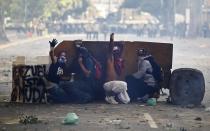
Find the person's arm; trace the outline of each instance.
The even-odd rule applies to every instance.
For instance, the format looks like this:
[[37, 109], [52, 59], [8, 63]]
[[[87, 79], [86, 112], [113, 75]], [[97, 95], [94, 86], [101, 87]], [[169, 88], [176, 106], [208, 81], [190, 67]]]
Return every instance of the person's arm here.
[[110, 36], [109, 50], [109, 55], [113, 53], [112, 52], [114, 45], [114, 34], [113, 32]]
[[138, 66], [138, 71], [132, 75], [136, 78], [139, 79], [140, 79], [145, 75], [148, 68], [147, 62], [145, 61], [141, 61], [143, 62], [139, 65]]
[[80, 66], [86, 77], [89, 77], [91, 72], [91, 71], [86, 68], [83, 63], [83, 58], [81, 57], [79, 57], [78, 61]]
[[56, 59], [54, 55], [54, 49], [51, 49], [49, 53], [50, 58], [52, 63], [55, 64], [56, 63]]
[[50, 53], [49, 51], [50, 58], [52, 62], [52, 63], [56, 63], [56, 58], [54, 54], [54, 48], [57, 43], [57, 40], [55, 39], [51, 40], [53, 41], [49, 41], [50, 45]]

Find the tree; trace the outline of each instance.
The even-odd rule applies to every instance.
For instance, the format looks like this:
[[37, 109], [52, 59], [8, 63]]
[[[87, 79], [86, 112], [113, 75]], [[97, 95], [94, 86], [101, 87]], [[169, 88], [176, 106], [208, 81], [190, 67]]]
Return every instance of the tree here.
[[14, 22], [18, 22], [24, 24], [31, 21], [35, 18], [37, 19], [44, 18], [52, 17], [54, 15], [58, 17], [59, 18], [63, 16], [65, 12], [70, 10], [72, 12], [74, 11], [78, 13], [79, 11], [80, 13], [86, 10], [83, 9], [88, 6], [87, 1], [88, 0], [0, 0], [0, 40], [3, 41], [8, 41], [8, 39], [5, 32], [4, 25], [4, 20], [5, 16], [10, 17]]
[[33, 18], [40, 18], [38, 17], [42, 16], [45, 6], [45, 2], [48, 0], [13, 0], [11, 4], [10, 3], [10, 7], [9, 14], [10, 16], [13, 20], [23, 22], [27, 22], [33, 20]]
[[60, 1], [56, 0], [48, 0], [48, 1], [45, 8], [44, 15], [46, 17], [50, 17], [54, 16], [59, 18], [59, 19], [64, 16], [65, 18], [67, 14], [72, 14], [70, 15], [76, 14], [77, 14], [77, 15], [82, 13], [82, 12], [86, 11], [86, 10], [89, 5], [87, 1], [88, 0], [58, 0]]
[[[4, 22], [5, 16], [9, 17], [14, 21], [23, 23], [29, 21], [35, 17], [38, 17], [42, 15], [43, 13], [44, 5], [43, 1], [44, 3], [45, 0], [9, 0], [0, 0], [0, 41], [7, 42], [8, 40], [8, 39], [5, 32], [5, 27]], [[26, 13], [29, 12], [31, 13]]]
[[8, 1], [2, 0], [0, 0], [0, 41], [3, 42], [7, 42], [8, 40], [7, 36], [6, 35], [4, 25], [4, 19], [5, 13], [9, 6], [9, 2], [10, 4], [11, 0], [6, 0]]
[[122, 8], [127, 8], [140, 9], [142, 11], [148, 12], [152, 14], [157, 17], [159, 17], [161, 13], [161, 0], [125, 0], [121, 7]]

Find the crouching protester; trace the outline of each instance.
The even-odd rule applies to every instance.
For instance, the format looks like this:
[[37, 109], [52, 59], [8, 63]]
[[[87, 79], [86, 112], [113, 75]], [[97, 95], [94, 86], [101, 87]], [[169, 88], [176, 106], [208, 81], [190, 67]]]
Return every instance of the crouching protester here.
[[127, 92], [127, 83], [123, 81], [118, 81], [114, 80], [116, 81], [110, 81], [105, 83], [104, 85], [104, 89], [106, 93], [106, 97], [105, 99], [108, 103], [113, 104], [118, 104], [119, 102], [125, 104], [129, 103], [130, 99]]
[[[160, 70], [161, 72], [159, 65], [157, 65], [153, 59], [153, 57], [144, 49], [139, 49], [138, 51], [137, 49], [138, 61], [138, 71], [135, 73], [126, 77], [126, 81], [128, 84], [128, 93], [131, 98], [131, 101], [141, 100], [144, 101], [151, 97], [156, 97], [156, 94], [159, 93], [159, 86], [157, 82], [160, 78], [157, 78], [157, 76], [160, 77]], [[156, 78], [154, 77], [155, 75], [156, 77]]]
[[54, 56], [54, 48], [57, 43], [57, 40], [55, 39], [51, 40], [53, 41], [49, 41], [50, 45], [50, 50], [49, 54], [51, 59], [51, 63], [46, 77], [47, 81], [46, 83], [47, 93], [48, 93], [47, 98], [49, 102], [58, 103], [63, 103], [70, 102], [70, 98], [66, 92], [61, 87], [62, 76], [64, 75], [64, 69], [66, 65], [67, 60], [66, 58], [66, 54], [65, 52], [61, 52], [59, 57]]
[[118, 104], [119, 102], [125, 104], [129, 103], [130, 102], [130, 98], [127, 93], [127, 83], [123, 81], [119, 81], [119, 77], [121, 74], [123, 66], [121, 55], [122, 51], [118, 46], [114, 46], [114, 34], [112, 33], [110, 37], [109, 50], [109, 51], [107, 59], [107, 73], [106, 83], [104, 83], [103, 88], [104, 88], [106, 97], [105, 98], [106, 102], [110, 103], [111, 104]]
[[52, 62], [50, 65], [48, 73], [46, 79], [47, 77], [47, 87], [46, 85], [48, 95], [48, 99], [50, 102], [57, 103], [64, 103], [71, 102], [82, 103], [86, 103], [90, 101], [89, 98], [89, 96], [84, 92], [79, 89], [75, 88], [72, 79], [70, 81], [69, 77], [68, 77], [71, 71], [70, 67], [67, 63], [69, 62], [66, 56], [66, 52], [65, 51], [61, 52], [59, 56], [57, 58], [54, 54], [54, 48], [57, 43], [57, 42], [54, 38], [50, 43], [51, 50], [50, 51], [50, 57]]
[[80, 40], [80, 44], [76, 43], [77, 55], [77, 62], [76, 66], [77, 66], [76, 72], [78, 75], [79, 79], [77, 79], [77, 88], [78, 88], [83, 91], [87, 93], [89, 96], [90, 101], [93, 101], [95, 98], [96, 90], [97, 86], [96, 88], [95, 70], [95, 63], [93, 57], [86, 47], [82, 46]]

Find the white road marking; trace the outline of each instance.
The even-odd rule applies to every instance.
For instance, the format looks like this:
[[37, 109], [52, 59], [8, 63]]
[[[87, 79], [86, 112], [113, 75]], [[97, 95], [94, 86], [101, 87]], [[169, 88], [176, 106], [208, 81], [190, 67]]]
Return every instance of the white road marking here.
[[158, 128], [157, 124], [155, 122], [149, 113], [144, 113], [144, 116], [146, 120], [147, 120], [149, 125], [150, 125], [151, 128]]

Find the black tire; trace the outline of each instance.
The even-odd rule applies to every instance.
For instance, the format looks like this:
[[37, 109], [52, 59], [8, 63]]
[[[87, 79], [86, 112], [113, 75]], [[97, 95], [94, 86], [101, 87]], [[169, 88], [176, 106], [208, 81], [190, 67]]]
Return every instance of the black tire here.
[[200, 105], [204, 97], [205, 91], [205, 82], [204, 77], [201, 71], [195, 69], [187, 68], [181, 68], [173, 71], [172, 74], [169, 87], [171, 100], [172, 103], [178, 105], [187, 105], [191, 104], [196, 105]]

